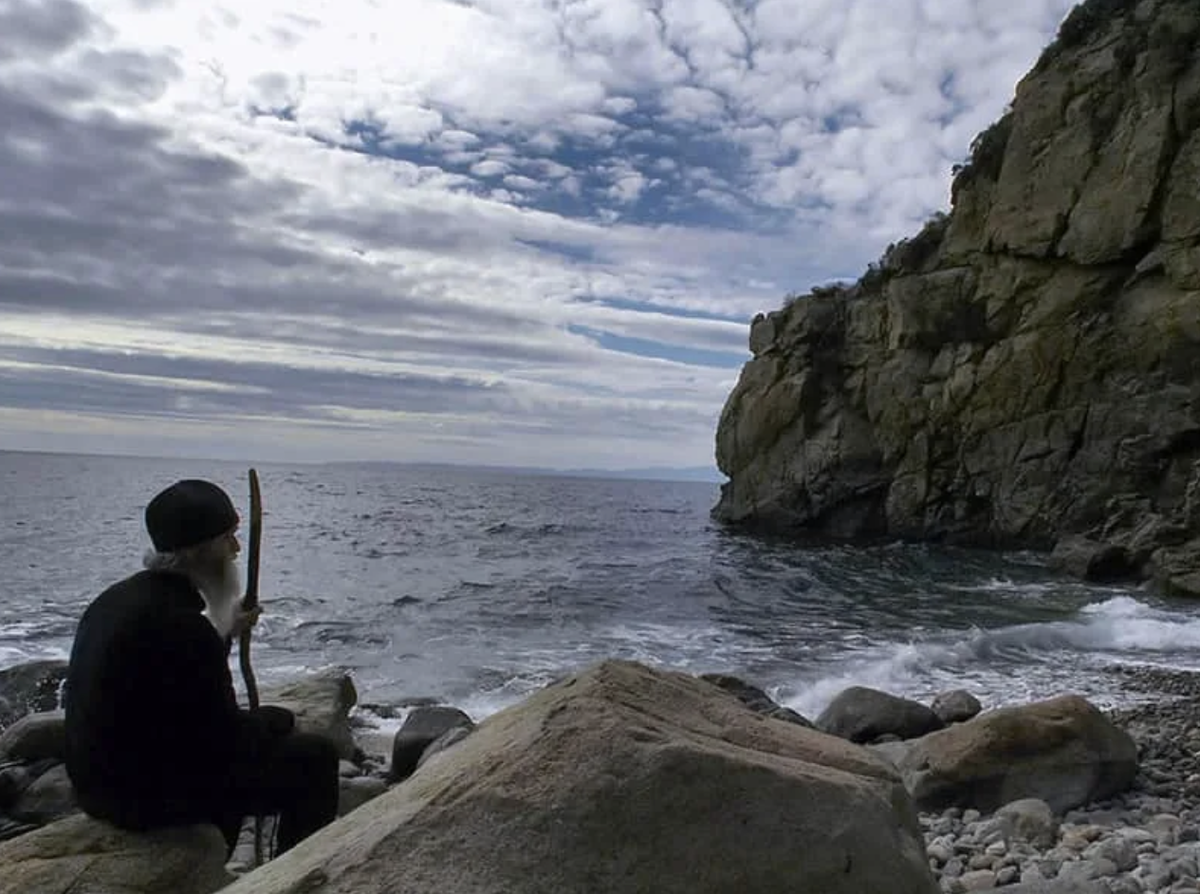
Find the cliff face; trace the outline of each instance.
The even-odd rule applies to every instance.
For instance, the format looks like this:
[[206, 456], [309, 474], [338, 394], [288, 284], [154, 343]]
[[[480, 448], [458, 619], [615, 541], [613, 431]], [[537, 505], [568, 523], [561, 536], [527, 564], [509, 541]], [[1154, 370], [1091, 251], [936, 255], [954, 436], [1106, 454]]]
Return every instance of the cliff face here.
[[726, 521], [785, 531], [804, 530], [841, 537], [883, 535], [1007, 546], [1087, 548], [1083, 569], [1113, 575], [1155, 574], [1176, 589], [1200, 593], [1200, 4], [1193, 0], [1090, 0], [1070, 14], [1055, 42], [1018, 87], [1012, 111], [976, 140], [971, 161], [954, 177], [952, 212], [892, 249], [853, 288], [822, 288], [754, 321], [749, 335], [752, 355], [723, 411], [717, 435], [717, 464], [730, 479], [713, 514]]

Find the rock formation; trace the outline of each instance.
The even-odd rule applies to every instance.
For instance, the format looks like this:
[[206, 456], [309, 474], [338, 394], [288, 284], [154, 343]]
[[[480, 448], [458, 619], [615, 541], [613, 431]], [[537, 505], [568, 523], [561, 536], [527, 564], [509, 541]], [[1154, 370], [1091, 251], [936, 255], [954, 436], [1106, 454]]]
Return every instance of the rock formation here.
[[994, 546], [1060, 549], [1066, 563], [1096, 577], [1155, 576], [1174, 591], [1200, 594], [1200, 5], [1192, 0], [1089, 0], [1067, 16], [1058, 37], [1018, 87], [1011, 111], [975, 140], [970, 161], [954, 175], [951, 213], [934, 219], [915, 237], [894, 246], [852, 287], [825, 287], [755, 319], [750, 334], [751, 359], [725, 405], [716, 438], [718, 466], [729, 478], [713, 514], [728, 522], [784, 532], [806, 531], [840, 537], [887, 536]]

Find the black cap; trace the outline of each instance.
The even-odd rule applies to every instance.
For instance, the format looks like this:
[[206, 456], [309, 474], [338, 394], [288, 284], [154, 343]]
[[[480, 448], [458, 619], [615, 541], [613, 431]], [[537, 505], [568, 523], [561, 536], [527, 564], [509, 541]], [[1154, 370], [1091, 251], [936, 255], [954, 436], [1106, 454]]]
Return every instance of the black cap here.
[[160, 552], [172, 552], [207, 541], [233, 530], [239, 522], [237, 513], [229, 497], [219, 486], [204, 480], [189, 479], [177, 482], [156, 495], [147, 506], [145, 513], [146, 527], [156, 550]]

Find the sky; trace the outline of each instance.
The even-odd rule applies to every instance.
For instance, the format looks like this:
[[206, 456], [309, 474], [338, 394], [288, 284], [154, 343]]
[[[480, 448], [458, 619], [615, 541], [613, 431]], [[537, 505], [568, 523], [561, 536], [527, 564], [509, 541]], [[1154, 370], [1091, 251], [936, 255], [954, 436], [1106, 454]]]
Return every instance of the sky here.
[[371, 460], [602, 468], [712, 466], [717, 418], [747, 359], [749, 320], [817, 284], [858, 278], [868, 262], [948, 204], [951, 166], [966, 159], [972, 137], [997, 118], [1071, 6], [1070, 0], [239, 0], [0, 0], [0, 448], [288, 461]]

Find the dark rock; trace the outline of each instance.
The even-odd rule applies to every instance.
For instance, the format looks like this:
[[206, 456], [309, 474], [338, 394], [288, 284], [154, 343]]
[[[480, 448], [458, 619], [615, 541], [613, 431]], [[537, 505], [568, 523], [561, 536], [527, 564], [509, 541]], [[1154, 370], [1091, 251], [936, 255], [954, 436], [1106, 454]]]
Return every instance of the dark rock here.
[[416, 707], [408, 716], [393, 740], [392, 757], [388, 781], [395, 782], [407, 778], [417, 767], [423, 753], [432, 743], [448, 731], [456, 727], [474, 728], [474, 723], [466, 713], [457, 708], [446, 706]]
[[36, 761], [44, 759], [65, 760], [65, 721], [63, 711], [48, 711], [29, 714], [17, 721], [0, 734], [0, 757], [25, 761]]
[[814, 724], [794, 710], [780, 705], [773, 700], [761, 689], [751, 685], [732, 675], [712, 673], [700, 674], [700, 678], [717, 686], [731, 693], [752, 710], [773, 718], [798, 724], [810, 728], [815, 728]]
[[43, 825], [76, 813], [78, 810], [73, 789], [64, 764], [58, 764], [38, 776], [23, 791], [9, 812], [16, 820]]
[[1135, 576], [1139, 573], [1139, 566], [1133, 561], [1125, 548], [1111, 543], [1097, 542], [1079, 534], [1061, 539], [1056, 545], [1051, 555], [1051, 565], [1083, 579], [1099, 582], [1115, 582]]
[[0, 841], [6, 841], [26, 833], [34, 830], [39, 827], [35, 824], [23, 822], [2, 816], [0, 816]]
[[893, 736], [900, 740], [913, 739], [942, 728], [944, 724], [930, 708], [917, 702], [865, 687], [850, 687], [839, 694], [816, 720], [816, 729], [859, 743], [886, 741], [885, 737]]
[[435, 756], [447, 750], [464, 739], [471, 733], [472, 729], [466, 726], [455, 726], [442, 734], [423, 750], [417, 765], [418, 769]]
[[931, 709], [945, 725], [968, 720], [980, 713], [982, 707], [978, 699], [970, 693], [964, 690], [955, 690], [937, 695], [932, 703]]
[[21, 664], [0, 671], [0, 730], [4, 729], [28, 713], [52, 711], [60, 707], [60, 688], [66, 675], [67, 662], [59, 660], [40, 660]]

